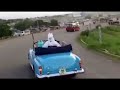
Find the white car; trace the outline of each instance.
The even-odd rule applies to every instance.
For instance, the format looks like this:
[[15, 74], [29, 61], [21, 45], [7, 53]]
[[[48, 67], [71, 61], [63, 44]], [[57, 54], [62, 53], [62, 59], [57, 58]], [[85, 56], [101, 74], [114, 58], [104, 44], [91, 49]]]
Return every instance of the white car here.
[[22, 34], [23, 36], [22, 31], [16, 31], [18, 32], [14, 32], [13, 36], [22, 36]]
[[25, 35], [29, 35], [31, 33], [30, 30], [26, 30], [21, 32], [23, 33], [21, 34]]
[[23, 31], [18, 31], [14, 32], [13, 36], [20, 36], [29, 35], [31, 33], [30, 30], [27, 30]]

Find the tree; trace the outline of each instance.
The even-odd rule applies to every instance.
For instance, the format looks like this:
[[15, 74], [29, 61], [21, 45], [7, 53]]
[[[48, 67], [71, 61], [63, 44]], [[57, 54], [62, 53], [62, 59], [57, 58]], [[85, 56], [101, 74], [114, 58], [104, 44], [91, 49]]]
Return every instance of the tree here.
[[6, 20], [0, 19], [0, 24], [6, 23], [8, 21]]
[[103, 14], [99, 14], [99, 17], [103, 17]]
[[17, 29], [22, 31], [28, 28], [31, 28], [29, 27], [33, 25], [33, 21], [28, 19], [24, 19], [26, 20], [21, 21], [17, 23], [16, 23], [14, 27]]
[[12, 31], [10, 31], [10, 26], [6, 25], [8, 24], [2, 23], [4, 24], [0, 24], [0, 37], [11, 36], [12, 35]]
[[19, 30], [23, 30], [22, 31], [26, 29], [26, 25], [22, 22], [17, 22], [19, 23], [16, 23], [14, 27]]
[[33, 23], [33, 27], [37, 27], [46, 26], [46, 27], [50, 26], [50, 23], [49, 22], [45, 22], [42, 20], [37, 20]]
[[50, 23], [48, 22], [44, 22], [44, 26], [48, 27], [49, 25], [50, 27]]
[[44, 25], [44, 21], [42, 20], [37, 20], [33, 23], [33, 27], [39, 27], [43, 25]]
[[88, 15], [84, 18], [87, 19], [91, 19], [91, 17], [92, 16]]
[[44, 25], [44, 21], [42, 20], [38, 20], [38, 25], [40, 26]]
[[50, 23], [51, 26], [58, 26], [58, 21], [54, 19], [52, 19]]

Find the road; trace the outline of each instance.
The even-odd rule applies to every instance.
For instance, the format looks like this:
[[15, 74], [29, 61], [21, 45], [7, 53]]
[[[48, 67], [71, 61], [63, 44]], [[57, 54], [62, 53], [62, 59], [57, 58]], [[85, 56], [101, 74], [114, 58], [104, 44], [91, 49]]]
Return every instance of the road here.
[[[76, 42], [76, 38], [80, 31], [78, 32], [66, 32], [65, 30], [61, 29], [62, 30], [58, 30], [52, 31], [56, 39], [62, 41], [64, 40], [65, 41], [68, 43], [71, 43], [73, 47], [73, 52], [80, 57], [81, 57], [83, 65], [83, 66], [85, 69], [85, 73], [81, 74], [77, 74], [74, 78], [76, 79], [85, 78], [120, 78], [120, 62], [114, 61], [111, 58], [104, 55], [100, 53], [96, 52], [94, 52], [85, 48], [83, 48], [80, 44]], [[12, 39], [1, 41], [0, 42], [0, 78], [14, 78], [12, 79], [19, 78], [26, 78], [24, 79], [34, 78], [34, 75], [28, 63], [27, 56], [28, 51], [32, 46], [32, 39], [31, 35], [27, 35], [29, 36], [25, 36]], [[48, 32], [41, 32], [43, 33], [35, 34], [34, 33], [35, 39], [35, 40], [42, 39], [47, 39], [47, 36]], [[82, 27], [81, 30], [85, 30], [85, 27]]]

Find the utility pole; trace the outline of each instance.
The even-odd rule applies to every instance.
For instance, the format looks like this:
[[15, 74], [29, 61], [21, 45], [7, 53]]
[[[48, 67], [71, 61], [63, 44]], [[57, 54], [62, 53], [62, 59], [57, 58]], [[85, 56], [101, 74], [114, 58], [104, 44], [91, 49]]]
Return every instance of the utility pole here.
[[37, 19], [37, 28], [39, 28], [39, 24]]
[[101, 28], [101, 24], [98, 28], [99, 32], [99, 41], [101, 45], [102, 43], [102, 35]]

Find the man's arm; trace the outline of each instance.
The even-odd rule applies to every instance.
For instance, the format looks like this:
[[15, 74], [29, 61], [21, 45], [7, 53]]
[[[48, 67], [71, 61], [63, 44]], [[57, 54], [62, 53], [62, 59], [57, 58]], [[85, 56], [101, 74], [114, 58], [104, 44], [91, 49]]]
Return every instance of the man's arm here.
[[61, 46], [56, 40], [55, 43], [58, 48], [59, 47]]

